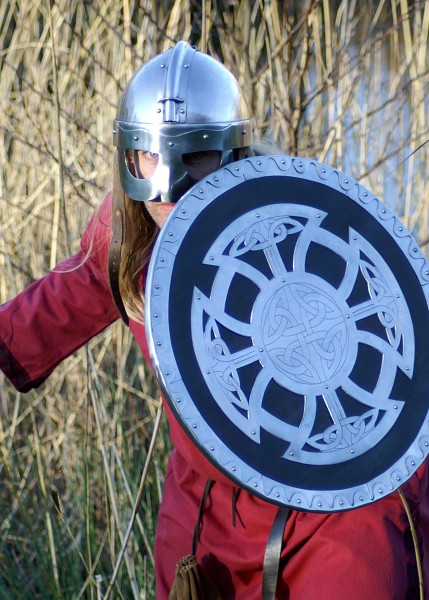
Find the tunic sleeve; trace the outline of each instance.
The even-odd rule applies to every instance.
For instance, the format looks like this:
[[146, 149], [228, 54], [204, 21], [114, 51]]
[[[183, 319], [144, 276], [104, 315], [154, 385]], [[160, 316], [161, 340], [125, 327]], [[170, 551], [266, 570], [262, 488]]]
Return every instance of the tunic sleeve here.
[[111, 196], [108, 195], [90, 221], [81, 241], [81, 250], [74, 256], [62, 262], [44, 277], [32, 284], [13, 299], [0, 307], [0, 367], [16, 388], [24, 392], [41, 384], [59, 363], [118, 318], [118, 312], [113, 302], [108, 283], [107, 270], [107, 257], [111, 234]]

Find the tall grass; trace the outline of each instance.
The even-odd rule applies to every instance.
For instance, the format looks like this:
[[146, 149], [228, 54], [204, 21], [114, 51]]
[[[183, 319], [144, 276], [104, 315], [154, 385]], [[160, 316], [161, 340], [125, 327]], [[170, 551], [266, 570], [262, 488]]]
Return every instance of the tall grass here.
[[[138, 65], [181, 38], [203, 46], [229, 66], [242, 84], [256, 120], [257, 133], [281, 144], [288, 153], [314, 157], [343, 169], [384, 199], [405, 221], [425, 249], [428, 242], [428, 202], [425, 185], [429, 163], [428, 58], [429, 2], [404, 0], [356, 1], [206, 0], [205, 10], [206, 40], [201, 41], [201, 2], [196, 0], [102, 0], [12, 0], [0, 2], [0, 299], [3, 303], [79, 246], [79, 238], [91, 213], [110, 185], [112, 152], [111, 126], [120, 92]], [[42, 387], [25, 395], [18, 394], [3, 377], [0, 381], [0, 599], [64, 598], [102, 598], [115, 571], [114, 598], [154, 598], [153, 541], [157, 511], [162, 493], [163, 475], [170, 446], [166, 424], [163, 419], [142, 491], [142, 501], [123, 560], [118, 561], [156, 423], [159, 391], [128, 330], [117, 323], [63, 363]]]

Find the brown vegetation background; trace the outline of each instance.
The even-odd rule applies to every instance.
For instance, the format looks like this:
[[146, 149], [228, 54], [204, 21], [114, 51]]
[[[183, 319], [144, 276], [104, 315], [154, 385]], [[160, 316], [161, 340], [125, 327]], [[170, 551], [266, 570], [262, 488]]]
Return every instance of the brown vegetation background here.
[[[86, 222], [110, 185], [112, 154], [111, 126], [119, 96], [131, 74], [146, 60], [183, 38], [203, 47], [226, 64], [241, 82], [255, 117], [257, 134], [282, 145], [286, 153], [310, 156], [341, 169], [372, 190], [396, 211], [426, 251], [429, 233], [427, 183], [429, 147], [428, 58], [429, 2], [404, 0], [350, 1], [206, 0], [204, 22], [200, 0], [3, 0], [0, 4], [0, 302], [7, 300], [78, 248]], [[151, 461], [146, 461], [158, 412], [159, 392], [127, 329], [118, 323], [64, 362], [42, 387], [25, 395], [18, 394], [3, 377], [0, 383], [0, 598], [101, 598], [109, 590], [115, 598], [154, 598], [153, 540], [166, 460], [170, 447], [164, 419]], [[119, 555], [146, 462], [147, 473], [141, 504], [124, 560]]]

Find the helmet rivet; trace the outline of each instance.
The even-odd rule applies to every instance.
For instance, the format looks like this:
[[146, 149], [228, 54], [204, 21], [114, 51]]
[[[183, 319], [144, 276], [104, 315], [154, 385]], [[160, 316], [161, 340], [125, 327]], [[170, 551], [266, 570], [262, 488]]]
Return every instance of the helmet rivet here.
[[115, 130], [114, 128], [112, 131], [113, 134], [116, 134], [117, 132], [116, 128]]
[[208, 139], [209, 137], [209, 135], [207, 134], [203, 134], [203, 139]]
[[175, 145], [173, 141], [172, 143], [171, 140], [168, 145], [171, 147], [173, 147]]
[[180, 113], [183, 114], [185, 113], [185, 109], [180, 109]]
[[138, 141], [139, 137], [138, 139], [138, 136], [134, 136], [134, 140], [137, 141]]
[[161, 108], [158, 108], [157, 111], [157, 113], [161, 113]]
[[246, 135], [247, 131], [246, 130], [242, 130], [242, 135]]
[[184, 66], [185, 70], [187, 68], [189, 68], [189, 64], [185, 64]]
[[165, 64], [161, 64], [160, 66], [161, 68], [165, 68]]

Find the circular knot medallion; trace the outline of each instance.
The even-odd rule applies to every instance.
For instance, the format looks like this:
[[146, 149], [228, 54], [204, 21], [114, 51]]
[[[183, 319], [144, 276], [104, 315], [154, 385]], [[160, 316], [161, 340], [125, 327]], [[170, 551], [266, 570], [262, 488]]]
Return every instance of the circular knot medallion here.
[[273, 279], [259, 295], [256, 301], [252, 321], [254, 329], [254, 344], [262, 350], [259, 359], [263, 367], [271, 370], [273, 379], [286, 388], [298, 394], [323, 394], [328, 386], [335, 388], [348, 376], [355, 362], [357, 353], [356, 326], [348, 313], [349, 308], [344, 300], [333, 287], [322, 279], [312, 275], [292, 273], [281, 279]]

